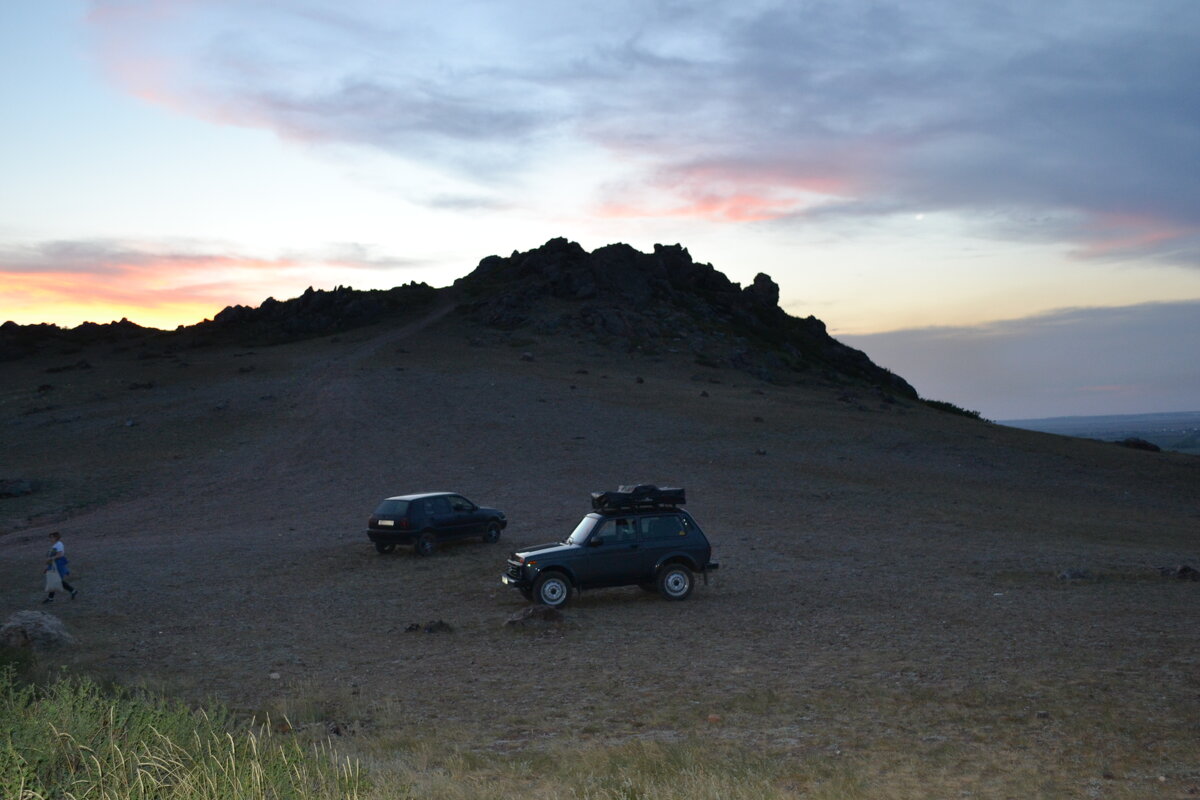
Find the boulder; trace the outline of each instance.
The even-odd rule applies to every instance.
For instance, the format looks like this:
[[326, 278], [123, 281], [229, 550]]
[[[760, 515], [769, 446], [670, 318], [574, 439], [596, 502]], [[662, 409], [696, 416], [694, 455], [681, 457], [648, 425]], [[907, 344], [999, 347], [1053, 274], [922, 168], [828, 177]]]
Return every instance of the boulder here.
[[0, 645], [17, 648], [53, 649], [60, 646], [74, 644], [76, 639], [66, 630], [65, 625], [54, 615], [39, 611], [20, 611], [14, 613], [0, 628]]

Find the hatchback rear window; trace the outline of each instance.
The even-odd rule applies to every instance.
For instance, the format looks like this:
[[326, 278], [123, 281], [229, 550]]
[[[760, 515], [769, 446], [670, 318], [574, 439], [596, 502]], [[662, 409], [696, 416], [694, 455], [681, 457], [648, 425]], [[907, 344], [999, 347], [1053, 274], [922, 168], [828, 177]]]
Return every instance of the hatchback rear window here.
[[407, 500], [391, 499], [385, 499], [375, 510], [374, 515], [378, 517], [393, 516], [402, 517], [407, 514], [409, 502]]

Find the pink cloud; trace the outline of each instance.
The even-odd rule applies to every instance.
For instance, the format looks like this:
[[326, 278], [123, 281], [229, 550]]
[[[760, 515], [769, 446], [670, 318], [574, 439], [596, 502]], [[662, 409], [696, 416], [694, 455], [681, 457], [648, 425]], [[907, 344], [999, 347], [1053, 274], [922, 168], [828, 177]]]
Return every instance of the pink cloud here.
[[716, 222], [737, 223], [778, 219], [797, 215], [834, 197], [843, 197], [852, 192], [852, 183], [846, 176], [833, 173], [800, 172], [792, 168], [769, 164], [706, 164], [684, 165], [661, 171], [641, 188], [610, 188], [609, 195], [619, 194], [621, 199], [602, 202], [596, 212], [603, 217], [689, 217]]
[[6, 318], [25, 324], [47, 321], [69, 324], [126, 317], [142, 323], [163, 327], [194, 323], [215, 313], [230, 302], [259, 302], [280, 282], [281, 273], [300, 271], [305, 265], [288, 259], [257, 259], [231, 256], [129, 254], [125, 257], [99, 258], [90, 265], [70, 264], [60, 267], [46, 266], [35, 269], [22, 265], [0, 263], [0, 282], [4, 287], [2, 297]]
[[1189, 228], [1137, 213], [1095, 213], [1081, 231], [1086, 244], [1074, 253], [1081, 258], [1105, 258], [1124, 255], [1139, 255], [1147, 250], [1156, 249], [1175, 240], [1197, 235], [1200, 229]]

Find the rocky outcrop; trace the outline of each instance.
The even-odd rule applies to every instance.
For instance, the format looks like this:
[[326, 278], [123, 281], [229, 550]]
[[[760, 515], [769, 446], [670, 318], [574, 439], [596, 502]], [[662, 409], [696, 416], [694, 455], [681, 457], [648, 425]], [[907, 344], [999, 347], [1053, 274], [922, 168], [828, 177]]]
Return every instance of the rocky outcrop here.
[[646, 353], [686, 352], [702, 365], [735, 367], [772, 382], [785, 383], [807, 377], [870, 382], [897, 396], [916, 398], [916, 392], [904, 380], [872, 363], [866, 355], [833, 339], [816, 317], [796, 318], [779, 308], [779, 286], [768, 276], [761, 273], [744, 289], [708, 264], [696, 263], [681, 245], [656, 245], [652, 253], [643, 253], [625, 244], [613, 244], [588, 253], [578, 244], [558, 237], [529, 252], [484, 258], [472, 273], [454, 284], [465, 296], [461, 309], [468, 317], [484, 325], [505, 331], [525, 330], [544, 335], [565, 334], [587, 338], [613, 348]]
[[[185, 348], [211, 344], [268, 345], [339, 333], [381, 321], [389, 316], [423, 308], [438, 299], [438, 290], [423, 283], [410, 283], [393, 289], [361, 291], [342, 286], [329, 291], [309, 288], [299, 297], [283, 301], [268, 298], [258, 307], [238, 305], [226, 307], [212, 318], [191, 326], [182, 326], [171, 332], [139, 326], [127, 320], [105, 324], [85, 323], [69, 330], [51, 324], [19, 325], [10, 321], [0, 325], [0, 362], [18, 359], [37, 352], [75, 354], [85, 347], [98, 344], [134, 345], [155, 341], [168, 348]], [[91, 368], [86, 360], [76, 359], [46, 371], [61, 372]]]
[[[136, 340], [141, 340], [153, 335], [163, 335], [162, 331], [142, 327], [126, 319], [103, 324], [86, 322], [74, 328], [66, 329], [50, 324], [19, 325], [11, 320], [0, 324], [0, 362], [18, 359], [37, 352], [69, 355], [78, 353], [82, 348], [96, 343], [115, 344]], [[86, 362], [78, 360], [54, 369], [59, 372], [87, 368]]]
[[284, 301], [268, 298], [257, 307], [239, 305], [227, 307], [211, 319], [192, 327], [191, 332], [203, 342], [209, 340], [232, 341], [245, 345], [277, 343], [334, 334], [375, 323], [389, 316], [424, 307], [436, 299], [439, 291], [425, 284], [415, 282], [387, 290], [360, 291], [341, 286], [329, 291], [314, 290], [311, 286], [299, 297]]

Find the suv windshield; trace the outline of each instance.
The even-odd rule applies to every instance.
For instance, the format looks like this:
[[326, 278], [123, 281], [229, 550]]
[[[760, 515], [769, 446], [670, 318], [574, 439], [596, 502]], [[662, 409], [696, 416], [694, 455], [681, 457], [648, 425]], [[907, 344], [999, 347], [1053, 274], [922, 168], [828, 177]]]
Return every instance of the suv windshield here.
[[402, 516], [406, 515], [408, 507], [408, 500], [386, 499], [376, 508], [374, 514], [377, 517], [390, 516]]
[[576, 545], [582, 545], [599, 521], [596, 517], [589, 515], [583, 518], [571, 534], [567, 538], [564, 543]]

